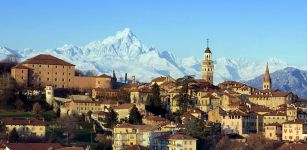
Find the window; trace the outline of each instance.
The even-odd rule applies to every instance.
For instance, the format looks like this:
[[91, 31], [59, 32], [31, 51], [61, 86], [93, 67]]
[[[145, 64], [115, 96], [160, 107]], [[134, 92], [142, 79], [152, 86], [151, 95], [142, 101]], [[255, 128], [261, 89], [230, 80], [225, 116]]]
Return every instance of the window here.
[[57, 72], [55, 72], [55, 75], [57, 75]]
[[23, 69], [21, 72], [23, 73]]
[[72, 80], [68, 79], [69, 82]]
[[23, 76], [20, 78], [23, 79]]
[[54, 67], [57, 68], [57, 65]]
[[63, 77], [62, 81], [65, 81]]
[[55, 78], [55, 81], [57, 81], [57, 78]]
[[49, 81], [49, 78], [47, 78], [47, 81]]
[[65, 75], [65, 73], [62, 74]]

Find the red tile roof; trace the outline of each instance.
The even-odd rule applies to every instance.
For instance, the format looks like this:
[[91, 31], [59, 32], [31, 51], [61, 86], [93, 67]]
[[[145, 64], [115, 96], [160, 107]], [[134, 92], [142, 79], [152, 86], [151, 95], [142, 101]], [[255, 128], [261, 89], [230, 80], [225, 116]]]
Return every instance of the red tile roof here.
[[288, 121], [283, 123], [284, 124], [306, 124], [307, 126], [307, 121], [299, 119], [295, 119], [297, 120]]
[[44, 126], [47, 124], [42, 120], [23, 120], [19, 119], [3, 118], [5, 119], [1, 119], [0, 122], [2, 122], [6, 125], [27, 125], [40, 126]]
[[166, 139], [181, 140], [197, 140], [197, 139], [192, 137], [188, 135], [180, 134], [167, 134], [160, 136], [157, 138]]
[[122, 150], [150, 150], [152, 149], [139, 145], [133, 145], [128, 147], [127, 147]]
[[161, 77], [158, 77], [152, 80], [152, 82], [162, 82], [167, 79], [166, 78], [166, 77], [159, 76]]
[[8, 143], [4, 145], [11, 150], [49, 150], [50, 148], [59, 149], [64, 147], [61, 144], [57, 143]]
[[114, 109], [130, 109], [135, 106], [133, 105], [135, 104], [129, 103], [125, 103], [123, 104], [122, 104], [113, 108]]
[[113, 78], [111, 76], [104, 74], [100, 75], [97, 77], [100, 78], [98, 77], [102, 78]]
[[28, 59], [21, 63], [22, 64], [38, 64], [55, 65], [72, 66], [76, 66], [63, 60], [48, 54], [41, 54], [39, 55], [38, 55], [34, 57]]
[[278, 148], [276, 149], [279, 150], [306, 150], [307, 148], [307, 143], [285, 143]]

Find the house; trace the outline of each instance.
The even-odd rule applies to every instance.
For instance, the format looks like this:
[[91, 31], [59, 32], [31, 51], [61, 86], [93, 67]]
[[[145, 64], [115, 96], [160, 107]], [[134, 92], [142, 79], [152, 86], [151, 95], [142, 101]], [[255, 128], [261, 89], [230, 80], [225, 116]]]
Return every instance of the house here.
[[154, 146], [154, 149], [167, 150], [169, 149], [170, 150], [182, 149], [183, 150], [196, 150], [196, 145], [197, 139], [187, 135], [181, 134], [167, 134], [157, 137], [156, 138]]
[[46, 123], [42, 120], [26, 120], [16, 119], [4, 118], [6, 119], [1, 119], [0, 122], [4, 124], [6, 128], [6, 131], [8, 134], [15, 128], [19, 135], [32, 136], [41, 137], [45, 137], [46, 131]]
[[142, 118], [142, 121], [144, 124], [151, 125], [159, 124], [168, 122], [170, 121], [166, 119], [159, 116], [149, 115], [145, 116]]
[[127, 123], [123, 123], [116, 126], [113, 130], [113, 148], [114, 150], [118, 150], [126, 148], [133, 145], [139, 145], [150, 148], [153, 148], [154, 140], [155, 138], [164, 134], [166, 134], [166, 132], [161, 131], [161, 127], [157, 125], [154, 126], [150, 125], [135, 125]]
[[5, 150], [58, 150], [65, 147], [58, 143], [6, 143], [8, 144], [4, 144], [5, 148]]
[[283, 123], [282, 126], [282, 140], [285, 141], [302, 141], [307, 139], [307, 122], [305, 120], [301, 120], [295, 119], [297, 120], [288, 121]]
[[237, 110], [233, 111], [229, 111], [224, 114], [222, 114], [221, 120], [221, 124], [222, 132], [226, 134], [238, 134], [244, 136], [245, 136], [250, 133], [255, 133], [259, 131], [260, 120], [255, 113], [246, 111], [247, 110]]
[[264, 127], [264, 134], [265, 138], [272, 140], [278, 140], [278, 141], [282, 139], [282, 125], [278, 123], [268, 123], [270, 124], [265, 124]]
[[122, 119], [129, 118], [129, 114], [131, 109], [134, 107], [135, 107], [135, 105], [130, 103], [123, 103], [125, 104], [121, 104], [117, 106], [113, 107], [113, 110], [118, 114], [118, 118], [119, 120]]

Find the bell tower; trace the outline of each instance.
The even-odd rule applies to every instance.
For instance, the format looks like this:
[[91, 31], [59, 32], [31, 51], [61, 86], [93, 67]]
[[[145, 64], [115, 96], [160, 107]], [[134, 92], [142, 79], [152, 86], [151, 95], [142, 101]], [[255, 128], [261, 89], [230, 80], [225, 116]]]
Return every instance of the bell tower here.
[[263, 82], [263, 90], [270, 90], [271, 88], [271, 80], [269, 70], [268, 64], [267, 62], [266, 69]]
[[202, 62], [202, 79], [209, 82], [209, 83], [213, 84], [213, 78], [214, 68], [214, 64], [212, 60], [212, 54], [210, 49], [209, 48], [209, 39], [207, 39], [207, 47], [204, 53], [204, 60]]

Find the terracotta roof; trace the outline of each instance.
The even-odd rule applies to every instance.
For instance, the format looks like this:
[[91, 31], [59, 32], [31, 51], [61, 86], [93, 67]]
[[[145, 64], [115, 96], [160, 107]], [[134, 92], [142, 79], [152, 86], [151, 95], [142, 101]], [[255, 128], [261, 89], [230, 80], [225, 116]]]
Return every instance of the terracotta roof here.
[[86, 150], [82, 147], [66, 147], [57, 149], [55, 150]]
[[109, 113], [102, 111], [95, 111], [91, 114], [98, 115], [107, 115]]
[[111, 76], [104, 74], [100, 75], [97, 77], [100, 78], [98, 77], [102, 78], [113, 78]]
[[61, 144], [57, 143], [8, 143], [4, 145], [11, 150], [49, 150], [50, 148], [59, 149], [64, 147]]
[[307, 144], [307, 143], [285, 143], [278, 148], [276, 149], [279, 150], [306, 150]]
[[163, 135], [156, 138], [164, 139], [168, 139], [179, 140], [197, 140], [197, 139], [192, 137], [188, 135], [180, 134], [167, 134]]
[[123, 104], [122, 104], [113, 108], [114, 109], [130, 109], [135, 106], [133, 105], [135, 104], [129, 103], [125, 103]]
[[144, 119], [149, 120], [162, 122], [167, 121], [167, 119], [157, 116], [149, 115], [151, 116], [145, 116]]
[[63, 60], [48, 54], [40, 54], [36, 56], [28, 59], [21, 63], [22, 64], [40, 64], [53, 65], [57, 65], [72, 66], [76, 66]]
[[102, 102], [100, 101], [96, 101], [82, 100], [73, 100], [70, 102], [79, 103], [93, 103], [102, 104]]
[[30, 69], [28, 67], [24, 66], [21, 64], [18, 64], [12, 68], [21, 69]]
[[116, 105], [118, 102], [114, 100], [104, 100], [100, 102], [102, 103], [100, 104], [111, 104]]
[[270, 123], [263, 125], [266, 126], [282, 126], [282, 125], [276, 122], [274, 123]]
[[294, 94], [291, 92], [283, 92], [276, 89], [274, 90], [260, 90], [256, 92], [255, 92], [251, 95], [248, 96], [250, 97], [285, 97], [289, 95], [290, 94]]
[[133, 145], [128, 147], [127, 147], [122, 150], [150, 150], [152, 149], [139, 145]]
[[283, 123], [284, 124], [306, 124], [307, 126], [307, 121], [299, 119], [295, 119], [297, 120], [288, 121]]
[[127, 123], [122, 123], [124, 124], [120, 124], [115, 127], [116, 128], [129, 128], [138, 129], [142, 131], [149, 131], [154, 130], [158, 128], [159, 128], [159, 126], [145, 125], [135, 125]]
[[24, 120], [18, 119], [4, 118], [5, 119], [1, 119], [0, 121], [7, 125], [27, 125], [40, 126], [44, 126], [47, 124], [42, 120]]
[[263, 115], [266, 116], [286, 116], [286, 113], [283, 111], [273, 111], [269, 112]]
[[161, 77], [158, 77], [152, 80], [152, 82], [162, 82], [167, 79], [166, 78], [166, 77], [159, 76]]
[[235, 110], [226, 112], [226, 114], [220, 114], [223, 116], [248, 116], [249, 114], [248, 113], [243, 111], [239, 109], [240, 110]]

